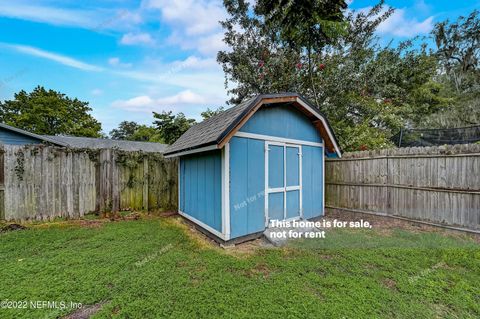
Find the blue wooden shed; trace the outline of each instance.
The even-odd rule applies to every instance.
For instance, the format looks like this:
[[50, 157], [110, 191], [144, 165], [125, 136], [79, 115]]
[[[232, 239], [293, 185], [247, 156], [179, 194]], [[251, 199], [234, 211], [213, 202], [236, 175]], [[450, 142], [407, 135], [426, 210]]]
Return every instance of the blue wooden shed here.
[[259, 95], [222, 112], [192, 127], [164, 152], [165, 157], [179, 156], [179, 213], [222, 241], [236, 240], [261, 234], [272, 220], [310, 219], [324, 215], [324, 156], [342, 156], [338, 144], [326, 118], [315, 109], [306, 99], [295, 93], [279, 94]]

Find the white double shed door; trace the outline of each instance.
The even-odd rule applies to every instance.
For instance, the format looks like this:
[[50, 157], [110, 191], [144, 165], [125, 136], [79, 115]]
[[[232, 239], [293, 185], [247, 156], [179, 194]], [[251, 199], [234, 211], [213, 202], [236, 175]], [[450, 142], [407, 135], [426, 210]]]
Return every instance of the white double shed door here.
[[302, 217], [302, 149], [301, 145], [278, 142], [266, 141], [265, 144], [265, 213], [266, 227], [273, 220], [294, 220]]

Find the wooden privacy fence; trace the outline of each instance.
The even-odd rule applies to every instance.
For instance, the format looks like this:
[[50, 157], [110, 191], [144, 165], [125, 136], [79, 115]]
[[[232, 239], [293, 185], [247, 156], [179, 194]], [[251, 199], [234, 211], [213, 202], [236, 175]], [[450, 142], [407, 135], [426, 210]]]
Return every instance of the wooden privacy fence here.
[[49, 146], [26, 146], [4, 145], [0, 157], [0, 219], [12, 220], [49, 219], [56, 217], [78, 218], [90, 212], [107, 212], [131, 209], [136, 210], [176, 210], [178, 191], [177, 182], [178, 166], [176, 160], [164, 159], [162, 155], [157, 153], [128, 152], [111, 149], [94, 150], [88, 149], [72, 149]]
[[480, 226], [480, 144], [431, 147], [419, 147], [347, 153], [340, 159], [326, 159], [326, 207], [377, 213], [457, 226], [478, 230]]

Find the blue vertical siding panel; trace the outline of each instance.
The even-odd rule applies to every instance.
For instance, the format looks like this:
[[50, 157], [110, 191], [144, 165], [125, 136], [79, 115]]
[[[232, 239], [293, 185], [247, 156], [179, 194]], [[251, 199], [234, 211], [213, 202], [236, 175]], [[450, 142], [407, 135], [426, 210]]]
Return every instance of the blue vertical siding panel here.
[[183, 194], [184, 202], [182, 211], [192, 217], [221, 232], [221, 164], [221, 155], [220, 150], [181, 157], [181, 173], [180, 180], [182, 180], [180, 193]]
[[265, 177], [264, 156], [264, 142], [259, 140], [248, 139], [248, 172], [247, 176], [248, 182], [247, 192], [248, 197], [247, 204], [248, 215], [247, 222], [247, 233], [253, 233], [263, 231], [265, 224], [265, 199], [263, 195], [265, 184], [264, 175]]
[[265, 199], [263, 193], [265, 185], [264, 158], [264, 143], [263, 141], [234, 137], [230, 142], [230, 205], [231, 237], [233, 238], [264, 230], [264, 203]]
[[220, 185], [215, 185], [214, 190], [214, 228], [219, 230], [222, 229], [222, 191], [221, 187], [222, 183], [222, 173], [221, 156], [216, 156], [214, 159], [214, 175], [215, 181]]
[[198, 158], [194, 156], [191, 160], [190, 173], [191, 193], [191, 197], [189, 201], [189, 212], [191, 212], [192, 216], [198, 219], [199, 212], [198, 197]]
[[313, 188], [315, 196], [314, 205], [314, 211], [315, 217], [324, 215], [323, 198], [323, 179], [322, 162], [322, 158], [323, 148], [318, 148], [314, 148], [314, 154], [313, 158], [314, 166], [314, 174], [315, 178], [313, 180], [313, 184], [314, 182]]
[[[197, 183], [197, 194], [202, 191], [207, 189], [205, 188], [206, 177], [205, 156], [200, 156], [197, 161], [197, 170], [198, 174]], [[208, 200], [209, 194], [205, 192], [204, 196], [198, 196], [198, 203], [199, 207], [198, 214], [198, 219], [204, 221], [207, 223], [206, 212], [205, 213], [206, 207], [206, 203]]]
[[302, 180], [303, 184], [302, 191], [303, 209], [304, 217], [307, 219], [323, 215], [323, 183], [322, 160], [322, 156], [323, 148], [319, 147], [306, 146], [302, 146]]
[[230, 141], [230, 207], [231, 237], [233, 238], [248, 234], [247, 219], [248, 221], [248, 205], [247, 201], [248, 187], [247, 179], [248, 169], [248, 139], [234, 137]]
[[183, 179], [184, 177], [183, 169], [184, 165], [184, 161], [180, 158], [179, 163], [179, 171], [178, 180], [179, 186], [178, 184], [179, 192], [179, 209], [180, 211], [184, 211], [184, 205], [185, 191]]
[[312, 187], [312, 178], [313, 180], [312, 171], [312, 147], [302, 146], [302, 202], [303, 214], [304, 218], [310, 218], [313, 210], [313, 205], [312, 201], [314, 197]]
[[181, 162], [183, 163], [183, 169], [181, 172], [181, 178], [183, 182], [182, 185], [182, 189], [179, 191], [183, 192], [184, 196], [183, 195], [184, 201], [183, 199], [184, 205], [182, 211], [183, 212], [189, 211], [188, 210], [188, 204], [190, 200], [191, 194], [191, 187], [190, 182], [187, 176], [189, 173], [189, 167], [186, 163], [187, 160], [185, 158], [181, 158]]
[[[213, 210], [214, 212], [214, 208], [215, 192], [213, 191], [206, 194], [205, 207], [203, 212], [205, 220], [208, 225], [215, 225]], [[210, 190], [214, 190], [215, 177], [214, 174], [214, 167], [215, 165], [214, 160], [204, 161], [205, 167], [205, 172], [210, 172], [211, 176], [204, 177], [205, 188], [203, 189]]]
[[322, 138], [317, 130], [306, 116], [300, 111], [289, 105], [279, 105], [265, 106], [259, 109], [239, 131], [258, 134], [274, 136], [314, 142], [322, 142]]

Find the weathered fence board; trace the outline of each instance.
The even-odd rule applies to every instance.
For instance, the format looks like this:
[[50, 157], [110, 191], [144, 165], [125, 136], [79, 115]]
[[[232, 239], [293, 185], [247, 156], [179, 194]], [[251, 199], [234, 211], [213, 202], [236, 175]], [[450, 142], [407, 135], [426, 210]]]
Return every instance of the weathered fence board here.
[[326, 207], [342, 208], [379, 213], [475, 229], [480, 229], [480, 144], [472, 145], [462, 145], [418, 148], [420, 147], [347, 153], [340, 159], [326, 159]]
[[166, 210], [176, 210], [177, 202], [177, 161], [163, 158], [161, 154], [119, 151], [112, 149], [93, 150], [77, 149], [68, 149], [50, 146], [26, 146], [4, 145], [0, 160], [0, 188], [0, 219], [13, 220], [51, 219], [55, 217], [78, 218], [90, 212], [106, 212], [130, 209], [143, 210], [153, 209]]

